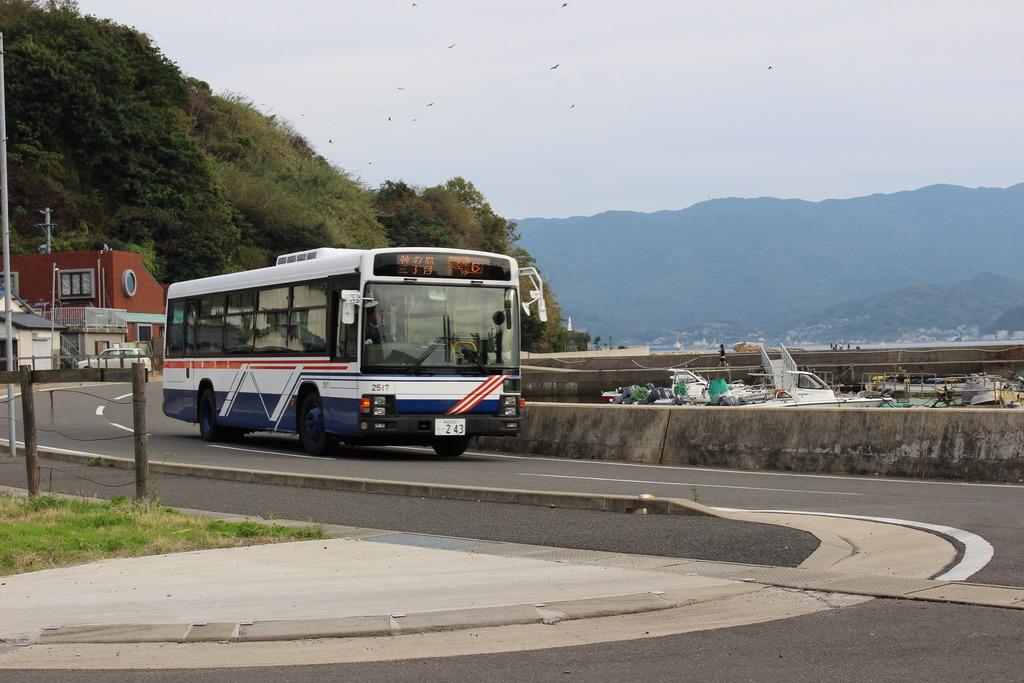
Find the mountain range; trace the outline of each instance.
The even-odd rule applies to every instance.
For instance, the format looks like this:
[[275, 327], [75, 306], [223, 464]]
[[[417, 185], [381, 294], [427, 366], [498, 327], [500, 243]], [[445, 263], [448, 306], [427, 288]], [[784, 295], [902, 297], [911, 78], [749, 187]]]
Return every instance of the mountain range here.
[[785, 338], [789, 332], [821, 335], [821, 339], [891, 339], [901, 329], [934, 328], [948, 330], [974, 326], [986, 329], [1013, 306], [1023, 304], [1020, 257], [1024, 222], [1024, 183], [1005, 188], [971, 188], [938, 184], [910, 191], [813, 202], [794, 199], [733, 198], [709, 200], [681, 210], [650, 213], [611, 211], [588, 217], [519, 219], [522, 243], [534, 256], [576, 326], [625, 342], [686, 335], [711, 328], [727, 335]]

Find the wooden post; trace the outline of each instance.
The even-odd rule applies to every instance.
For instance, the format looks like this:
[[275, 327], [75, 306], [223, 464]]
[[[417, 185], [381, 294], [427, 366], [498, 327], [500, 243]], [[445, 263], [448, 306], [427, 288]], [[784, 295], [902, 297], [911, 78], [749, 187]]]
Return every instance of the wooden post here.
[[148, 499], [148, 487], [149, 469], [147, 448], [148, 444], [148, 430], [146, 416], [146, 397], [145, 393], [146, 381], [145, 365], [137, 362], [132, 365], [132, 390], [134, 441], [135, 474], [136, 478], [136, 498], [141, 501]]
[[30, 366], [23, 364], [20, 368], [20, 382], [23, 413], [23, 425], [25, 445], [24, 451], [25, 455], [28, 490], [30, 496], [37, 496], [40, 491], [40, 475], [38, 463], [37, 440], [34, 403], [32, 389], [32, 371]]

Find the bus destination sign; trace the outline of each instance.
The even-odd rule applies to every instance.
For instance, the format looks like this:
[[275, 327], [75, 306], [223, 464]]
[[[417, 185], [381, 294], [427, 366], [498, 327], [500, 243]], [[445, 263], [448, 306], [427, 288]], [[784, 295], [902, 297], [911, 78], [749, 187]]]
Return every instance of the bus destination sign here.
[[481, 255], [446, 253], [408, 253], [394, 252], [396, 253], [377, 254], [374, 259], [374, 274], [381, 276], [425, 278], [438, 278], [511, 281], [511, 270], [509, 261], [503, 258]]

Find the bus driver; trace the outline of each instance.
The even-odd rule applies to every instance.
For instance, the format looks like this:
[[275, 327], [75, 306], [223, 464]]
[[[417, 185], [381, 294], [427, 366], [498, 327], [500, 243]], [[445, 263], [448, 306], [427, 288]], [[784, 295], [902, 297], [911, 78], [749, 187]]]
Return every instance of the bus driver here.
[[381, 344], [384, 340], [384, 336], [380, 326], [375, 302], [368, 305], [366, 316], [366, 325], [365, 344]]

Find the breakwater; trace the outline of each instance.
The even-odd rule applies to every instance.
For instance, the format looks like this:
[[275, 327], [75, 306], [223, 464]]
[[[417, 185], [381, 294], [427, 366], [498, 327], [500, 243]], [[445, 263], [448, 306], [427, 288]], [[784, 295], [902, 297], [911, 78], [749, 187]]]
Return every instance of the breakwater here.
[[950, 410], [906, 410], [859, 408], [746, 408], [551, 404], [526, 405], [519, 437], [488, 437], [477, 440], [480, 448], [527, 454], [635, 463], [858, 474], [977, 480], [1019, 483], [1024, 479], [1024, 410], [974, 409]]
[[[693, 354], [675, 353], [638, 356], [617, 356], [570, 359], [531, 357], [523, 362], [524, 396], [533, 401], [593, 402], [598, 400], [602, 391], [632, 384], [667, 384], [669, 369], [685, 367], [714, 380], [717, 376], [756, 384], [757, 375], [763, 371], [759, 353], [727, 353], [728, 367], [718, 367], [717, 353]], [[791, 351], [796, 363], [813, 371], [832, 384], [855, 388], [872, 376], [902, 374], [946, 376], [987, 373], [1008, 377], [1024, 374], [1024, 345], [1013, 345], [972, 348], [942, 347], [918, 349], [896, 349]]]

